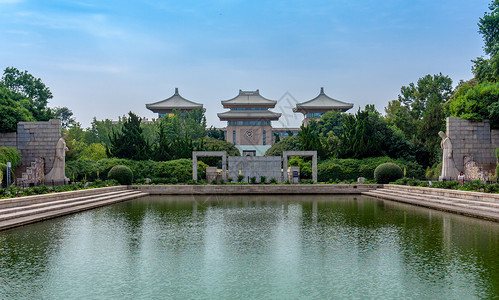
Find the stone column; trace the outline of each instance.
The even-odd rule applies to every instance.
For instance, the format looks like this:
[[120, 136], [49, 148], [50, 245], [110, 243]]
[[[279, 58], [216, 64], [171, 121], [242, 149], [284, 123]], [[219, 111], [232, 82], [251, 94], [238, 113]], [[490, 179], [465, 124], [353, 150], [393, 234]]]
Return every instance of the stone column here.
[[193, 151], [192, 154], [192, 176], [193, 180], [197, 181], [197, 155], [196, 151]]
[[312, 179], [314, 183], [317, 183], [317, 153], [318, 152], [314, 151], [315, 152], [312, 156]]
[[283, 156], [282, 158], [283, 164], [282, 168], [283, 172], [283, 182], [286, 182], [288, 179], [287, 166], [288, 160], [288, 156], [287, 151], [283, 151]]
[[222, 155], [222, 178], [225, 182], [227, 179], [227, 156], [225, 150]]

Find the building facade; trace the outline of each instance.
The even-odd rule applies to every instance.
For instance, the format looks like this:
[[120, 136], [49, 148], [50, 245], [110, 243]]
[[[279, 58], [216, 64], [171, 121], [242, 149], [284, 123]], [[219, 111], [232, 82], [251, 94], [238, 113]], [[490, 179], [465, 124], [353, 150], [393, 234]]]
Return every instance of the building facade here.
[[239, 90], [239, 94], [235, 97], [221, 102], [224, 108], [231, 110], [217, 114], [221, 121], [227, 121], [226, 133], [225, 135], [226, 141], [232, 143], [240, 150], [242, 155], [253, 155], [260, 156], [275, 143], [272, 129], [271, 121], [277, 121], [282, 114], [268, 110], [275, 107], [277, 101], [268, 99], [260, 95], [259, 90], [253, 91], [245, 91]]

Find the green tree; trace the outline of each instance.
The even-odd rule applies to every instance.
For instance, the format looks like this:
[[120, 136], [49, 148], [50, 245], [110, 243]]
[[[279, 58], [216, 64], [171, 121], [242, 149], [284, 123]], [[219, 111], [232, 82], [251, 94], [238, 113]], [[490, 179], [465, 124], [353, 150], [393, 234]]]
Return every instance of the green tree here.
[[324, 157], [324, 153], [322, 144], [320, 139], [317, 133], [312, 130], [312, 128], [310, 124], [306, 126], [302, 125], [301, 124], [300, 130], [298, 133], [298, 137], [300, 138], [301, 144], [301, 150], [306, 151], [317, 151], [317, 155], [320, 157]]
[[73, 113], [69, 108], [65, 107], [57, 107], [53, 108], [53, 113], [55, 117], [61, 120], [61, 122], [62, 128], [66, 128], [66, 129], [70, 127], [76, 123], [75, 119], [72, 117]]
[[327, 137], [331, 133], [336, 136], [340, 136], [343, 132], [343, 126], [346, 114], [344, 113], [333, 111], [329, 111], [324, 113], [320, 120], [317, 121], [318, 134], [323, 137]]
[[[32, 114], [36, 121], [46, 121], [53, 117], [53, 114], [48, 106], [48, 100], [52, 98], [52, 94], [48, 87], [42, 82], [40, 78], [36, 78], [26, 71], [22, 72], [13, 67], [7, 67], [4, 72], [3, 76], [1, 80], [4, 86], [18, 96], [13, 98], [22, 103]], [[26, 98], [29, 101], [21, 101]]]
[[12, 92], [8, 89], [0, 84], [0, 132], [15, 132], [17, 129], [17, 123], [23, 121], [34, 121], [32, 114], [23, 106], [18, 102], [12, 99]]
[[398, 98], [399, 101], [410, 108], [411, 113], [416, 120], [422, 119], [424, 112], [431, 106], [436, 103], [443, 103], [449, 100], [452, 93], [452, 80], [447, 76], [441, 74], [433, 75], [433, 76], [429, 74], [421, 78], [419, 78], [416, 84], [412, 83], [407, 86], [403, 86], [401, 89], [401, 93]]
[[362, 112], [360, 108], [355, 116], [349, 115], [346, 116], [344, 126], [344, 132], [340, 139], [341, 143], [342, 156], [350, 158], [361, 158], [379, 156], [382, 152], [381, 147], [383, 139], [377, 129], [376, 119], [379, 118], [379, 113], [375, 112], [374, 106], [367, 106]]
[[266, 151], [265, 156], [282, 156], [284, 150], [285, 151], [298, 151], [302, 149], [301, 139], [299, 136], [295, 136], [291, 135], [291, 136], [284, 138], [280, 141], [276, 143], [270, 148]]
[[215, 128], [216, 127], [212, 126], [207, 130], [207, 135], [208, 137], [223, 141], [225, 141], [225, 135], [223, 130]]
[[484, 47], [485, 53], [494, 56], [499, 50], [499, 0], [493, 0], [489, 6], [490, 12], [485, 12], [483, 17], [479, 19], [479, 23], [478, 24], [479, 28], [478, 32], [482, 35], [484, 42]]
[[479, 57], [471, 62], [475, 63], [472, 68], [475, 77], [480, 83], [487, 81], [496, 82], [499, 78], [499, 58], [498, 54], [499, 46], [499, 0], [495, 0], [490, 3], [489, 8], [490, 12], [485, 12], [483, 17], [479, 19], [478, 25], [479, 29], [478, 31], [482, 36], [484, 43], [484, 51], [486, 55], [489, 55], [489, 58]]
[[476, 81], [470, 81], [466, 82], [463, 82], [458, 86], [454, 95], [449, 104], [449, 108], [451, 116], [471, 120], [476, 120], [489, 119], [493, 128], [499, 128], [499, 123], [495, 114], [494, 108], [499, 102], [499, 83], [488, 82], [476, 83]]
[[123, 129], [119, 132], [113, 131], [110, 137], [109, 155], [120, 158], [127, 158], [135, 160], [146, 160], [150, 158], [150, 147], [142, 134], [141, 120], [138, 116], [131, 112], [129, 112], [129, 117], [123, 122]]
[[412, 115], [409, 106], [403, 105], [401, 101], [397, 100], [393, 100], [388, 103], [388, 105], [385, 109], [386, 114], [385, 118], [389, 126], [392, 126], [400, 130], [407, 138], [411, 138], [415, 136], [417, 131], [416, 120]]

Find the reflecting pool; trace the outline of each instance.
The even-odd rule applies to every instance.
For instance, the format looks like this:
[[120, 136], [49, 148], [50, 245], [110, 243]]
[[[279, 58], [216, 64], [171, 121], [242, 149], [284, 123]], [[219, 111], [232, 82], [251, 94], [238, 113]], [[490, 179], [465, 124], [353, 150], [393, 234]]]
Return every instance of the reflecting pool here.
[[151, 196], [11, 230], [0, 232], [0, 299], [299, 299], [364, 298], [454, 299], [499, 298], [499, 223], [491, 222], [378, 199], [356, 196], [287, 196]]

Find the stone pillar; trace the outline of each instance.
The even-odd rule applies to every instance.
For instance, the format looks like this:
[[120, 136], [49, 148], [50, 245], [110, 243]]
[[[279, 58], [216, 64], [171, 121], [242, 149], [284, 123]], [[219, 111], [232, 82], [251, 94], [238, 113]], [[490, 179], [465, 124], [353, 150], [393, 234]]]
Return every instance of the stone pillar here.
[[196, 152], [193, 151], [192, 156], [192, 177], [194, 181], [197, 181], [197, 156]]
[[288, 181], [288, 173], [287, 171], [288, 157], [286, 153], [285, 155], [286, 151], [285, 152], [284, 150], [282, 159], [283, 163], [283, 169], [282, 167], [283, 176], [282, 174], [283, 180], [284, 183], [287, 179]]
[[315, 152], [312, 156], [312, 179], [314, 183], [317, 183], [317, 153], [318, 152], [314, 151]]
[[222, 179], [225, 181], [227, 181], [227, 155], [225, 151], [224, 150], [222, 157]]

